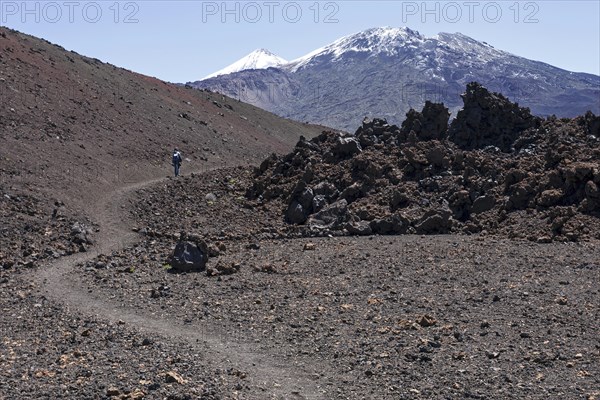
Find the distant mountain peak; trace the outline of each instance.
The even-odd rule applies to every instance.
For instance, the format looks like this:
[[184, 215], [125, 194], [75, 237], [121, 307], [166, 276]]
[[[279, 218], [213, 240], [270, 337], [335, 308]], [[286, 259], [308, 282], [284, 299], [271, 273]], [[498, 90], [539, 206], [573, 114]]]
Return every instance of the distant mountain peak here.
[[442, 32], [431, 37], [425, 36], [418, 32], [407, 27], [379, 27], [369, 29], [343, 37], [302, 57], [292, 61], [283, 68], [291, 72], [296, 72], [303, 68], [323, 60], [327, 62], [335, 62], [347, 56], [361, 53], [369, 57], [405, 55], [415, 50], [418, 58], [427, 57], [431, 58], [444, 49], [456, 52], [463, 52], [475, 59], [482, 61], [487, 61], [495, 58], [509, 55], [508, 53], [496, 49], [492, 46], [484, 42], [480, 42], [462, 33], [448, 33]]
[[288, 61], [274, 54], [268, 50], [263, 48], [261, 48], [252, 52], [246, 56], [230, 65], [214, 73], [207, 76], [202, 79], [207, 79], [222, 75], [229, 74], [245, 70], [256, 69], [266, 69], [270, 67], [279, 67], [288, 63]]
[[334, 60], [349, 52], [360, 53], [368, 53], [371, 55], [375, 55], [383, 53], [388, 54], [396, 54], [400, 47], [415, 45], [422, 42], [427, 39], [418, 32], [406, 27], [376, 27], [343, 37], [298, 59], [292, 61], [286, 66], [290, 71], [295, 71], [311, 63], [314, 58], [330, 55]]

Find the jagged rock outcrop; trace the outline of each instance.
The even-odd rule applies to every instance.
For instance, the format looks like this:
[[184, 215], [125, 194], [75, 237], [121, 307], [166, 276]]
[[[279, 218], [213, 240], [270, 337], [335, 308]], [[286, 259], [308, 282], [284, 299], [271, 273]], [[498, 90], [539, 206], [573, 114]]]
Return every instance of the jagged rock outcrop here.
[[307, 234], [336, 232], [355, 235], [415, 233], [419, 234], [495, 232], [519, 237], [576, 240], [593, 234], [595, 225], [600, 228], [600, 168], [597, 162], [600, 157], [600, 139], [589, 132], [595, 129], [596, 118], [592, 113], [573, 119], [538, 119], [500, 95], [490, 93], [478, 84], [470, 84], [465, 97], [465, 112], [453, 123], [450, 135], [445, 139], [448, 112], [443, 105], [428, 103], [422, 112], [411, 112], [406, 124], [399, 128], [383, 119], [365, 119], [354, 135], [326, 132], [311, 140], [301, 139], [292, 153], [282, 157], [271, 157], [256, 171], [253, 186], [248, 192], [249, 198], [264, 201], [283, 201], [286, 222], [304, 228]]
[[442, 140], [446, 138], [448, 129], [448, 124], [450, 113], [448, 109], [442, 104], [438, 104], [427, 101], [426, 102], [422, 112], [418, 112], [413, 109], [410, 109], [401, 127], [401, 134], [406, 138], [413, 134], [419, 140]]
[[399, 134], [400, 132], [399, 128], [395, 125], [389, 125], [387, 120], [378, 118], [371, 119], [365, 117], [362, 122], [362, 124], [355, 133], [355, 135], [362, 147], [367, 147], [379, 144], [391, 144]]
[[450, 126], [449, 139], [463, 149], [473, 149], [484, 148], [488, 146], [495, 146], [505, 152], [509, 152], [514, 142], [522, 132], [530, 128], [540, 127], [541, 119], [532, 115], [529, 109], [520, 107], [516, 103], [512, 103], [501, 94], [489, 92], [486, 88], [475, 82], [467, 84], [466, 92], [462, 95], [464, 106]]

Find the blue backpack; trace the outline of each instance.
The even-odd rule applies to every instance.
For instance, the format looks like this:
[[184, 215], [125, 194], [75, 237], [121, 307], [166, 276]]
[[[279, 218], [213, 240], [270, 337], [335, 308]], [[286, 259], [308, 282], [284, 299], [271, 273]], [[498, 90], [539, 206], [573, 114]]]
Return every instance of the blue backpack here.
[[174, 152], [173, 155], [173, 164], [181, 164], [182, 158], [181, 160], [181, 156], [179, 152]]

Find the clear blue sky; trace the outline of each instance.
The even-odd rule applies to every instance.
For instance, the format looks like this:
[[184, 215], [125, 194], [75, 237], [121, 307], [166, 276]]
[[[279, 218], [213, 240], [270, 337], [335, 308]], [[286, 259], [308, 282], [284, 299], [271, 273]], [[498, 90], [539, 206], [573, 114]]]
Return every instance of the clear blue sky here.
[[0, 24], [45, 39], [82, 54], [145, 74], [173, 82], [183, 82], [197, 80], [228, 65], [258, 48], [265, 48], [290, 61], [343, 36], [369, 28], [381, 26], [407, 26], [428, 36], [443, 32], [460, 32], [514, 54], [541, 61], [572, 71], [600, 74], [600, 0], [580, 1], [551, 0], [541, 1], [315, 1], [136, 1], [88, 1], [70, 0], [44, 1], [0, 0]]

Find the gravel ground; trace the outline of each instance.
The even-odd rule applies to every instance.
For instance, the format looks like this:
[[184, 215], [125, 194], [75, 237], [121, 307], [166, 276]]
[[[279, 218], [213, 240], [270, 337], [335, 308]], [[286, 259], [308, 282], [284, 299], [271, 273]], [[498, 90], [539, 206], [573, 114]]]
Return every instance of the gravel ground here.
[[[202, 399], [501, 399], [597, 399], [600, 395], [599, 289], [600, 253], [597, 240], [544, 244], [484, 235], [421, 235], [299, 238], [302, 232], [283, 223], [280, 206], [274, 203], [251, 209], [243, 198], [243, 177], [227, 169], [143, 189], [137, 199], [123, 204], [122, 211], [130, 211], [132, 218], [116, 214], [111, 217], [125, 229], [146, 232], [139, 243], [95, 257], [80, 255], [86, 261], [79, 264], [64, 261], [66, 273], [52, 285], [35, 278], [41, 271], [25, 268], [0, 271], [0, 322], [1, 398]], [[167, 263], [178, 237], [166, 222], [207, 239], [212, 248], [220, 248], [208, 262], [208, 272], [175, 274]], [[181, 202], [167, 208], [173, 185], [181, 185]], [[210, 275], [231, 265], [231, 275]], [[216, 202], [205, 198], [208, 193], [216, 194]]]
[[95, 316], [85, 315], [72, 308], [57, 305], [41, 294], [36, 286], [26, 281], [28, 275], [24, 273], [0, 274], [0, 303], [2, 308], [0, 322], [0, 399], [140, 399], [144, 398], [167, 399], [210, 399], [235, 398], [236, 388], [241, 388], [244, 383], [239, 376], [239, 371], [216, 368], [207, 368], [202, 348], [178, 341], [168, 340], [151, 332], [143, 332], [119, 320], [111, 321]]
[[[72, 277], [74, 285], [83, 285], [93, 297], [169, 321], [176, 327], [192, 326], [225, 342], [245, 343], [260, 353], [284, 359], [303, 368], [321, 388], [323, 399], [533, 398], [590, 399], [599, 397], [600, 374], [599, 307], [600, 253], [597, 242], [539, 244], [529, 241], [477, 235], [392, 236], [293, 238], [301, 233], [282, 223], [280, 208], [272, 204], [254, 209], [245, 207], [240, 195], [244, 184], [235, 185], [234, 172], [225, 170], [141, 191], [141, 198], [152, 201], [134, 203], [132, 227], [147, 231], [147, 237], [136, 246], [83, 264]], [[213, 247], [220, 247], [219, 255], [208, 260], [208, 271], [214, 272], [230, 265], [236, 274], [215, 276], [205, 273], [176, 274], [169, 270], [168, 260], [178, 236], [165, 228], [179, 224], [184, 228], [203, 233]], [[182, 191], [178, 205], [151, 212], [166, 201], [173, 185]], [[207, 193], [216, 193], [217, 202], [203, 200]]]

